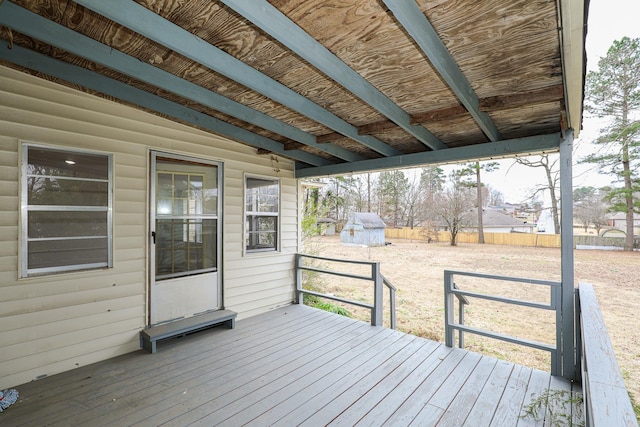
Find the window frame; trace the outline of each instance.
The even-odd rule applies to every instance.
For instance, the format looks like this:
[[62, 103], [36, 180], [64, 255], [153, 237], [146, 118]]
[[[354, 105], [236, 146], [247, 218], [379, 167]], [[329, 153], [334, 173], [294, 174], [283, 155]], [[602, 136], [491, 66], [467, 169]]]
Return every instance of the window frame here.
[[[282, 208], [281, 203], [282, 191], [280, 178], [274, 177], [249, 174], [245, 174], [243, 181], [244, 190], [243, 195], [243, 246], [245, 254], [250, 254], [270, 252], [279, 252], [281, 241], [281, 212]], [[271, 183], [277, 185], [277, 210], [274, 212], [255, 211], [247, 209], [247, 199], [249, 190], [248, 183], [249, 180], [257, 180]], [[254, 218], [275, 218], [275, 223], [276, 229], [274, 233], [275, 243], [273, 246], [265, 247], [252, 247], [256, 245], [246, 244], [249, 239], [250, 228], [246, 225]]]
[[[20, 187], [20, 206], [21, 210], [20, 221], [20, 266], [19, 277], [25, 278], [72, 272], [102, 269], [113, 267], [113, 186], [114, 179], [113, 168], [113, 154], [91, 150], [80, 149], [21, 141]], [[37, 176], [28, 173], [29, 149], [47, 150], [53, 152], [103, 157], [107, 162], [107, 179], [96, 178], [72, 177], [61, 176], [58, 178], [69, 179], [76, 181], [106, 183], [107, 185], [106, 206], [97, 206], [84, 204], [72, 205], [45, 205], [29, 204], [28, 182], [30, 177]], [[45, 242], [59, 240], [65, 240], [65, 237], [47, 237], [33, 238], [29, 237], [29, 212], [54, 212], [104, 212], [106, 216], [105, 224], [106, 236], [77, 235], [66, 236], [66, 240], [98, 238], [107, 238], [106, 260], [98, 262], [51, 266], [47, 267], [29, 268], [29, 243], [34, 242]]]

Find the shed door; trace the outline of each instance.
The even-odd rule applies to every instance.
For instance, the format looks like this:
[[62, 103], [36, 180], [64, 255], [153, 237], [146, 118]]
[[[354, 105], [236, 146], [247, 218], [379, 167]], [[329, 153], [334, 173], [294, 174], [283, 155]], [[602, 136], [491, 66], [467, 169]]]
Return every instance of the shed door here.
[[176, 157], [154, 152], [152, 156], [151, 199], [151, 255], [150, 324], [157, 324], [221, 308], [221, 287], [219, 277], [221, 235], [219, 220], [221, 201], [221, 165], [184, 157]]

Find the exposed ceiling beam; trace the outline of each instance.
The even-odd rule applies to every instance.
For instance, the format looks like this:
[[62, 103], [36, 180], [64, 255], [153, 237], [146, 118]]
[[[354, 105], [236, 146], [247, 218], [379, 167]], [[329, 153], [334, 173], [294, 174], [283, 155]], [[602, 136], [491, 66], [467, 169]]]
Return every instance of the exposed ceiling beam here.
[[254, 125], [271, 131], [308, 146], [318, 149], [338, 158], [348, 161], [363, 160], [362, 156], [332, 144], [317, 144], [315, 136], [244, 105], [148, 64], [62, 26], [9, 2], [4, 2], [1, 6], [0, 23], [28, 36], [44, 41], [61, 49], [97, 63], [134, 78], [196, 102]]
[[264, 0], [220, 0], [220, 1], [274, 38], [302, 58], [345, 88], [430, 148], [434, 150], [447, 148], [445, 144], [421, 125], [412, 124], [408, 114], [384, 94], [277, 9]]
[[296, 169], [295, 178], [304, 178], [355, 173], [377, 170], [406, 168], [434, 164], [456, 163], [466, 161], [514, 157], [520, 155], [529, 155], [546, 152], [558, 152], [562, 137], [560, 133], [542, 135], [480, 144], [404, 155], [388, 158], [369, 159], [357, 162], [336, 164], [325, 166]]
[[564, 89], [563, 85], [557, 85], [523, 93], [490, 97], [480, 99], [479, 108], [483, 111], [497, 111], [525, 106], [550, 102], [561, 101], [564, 99]]
[[[7, 43], [0, 43], [0, 58], [14, 64], [58, 78], [127, 102], [163, 114], [179, 121], [185, 122], [259, 149], [263, 149], [273, 153], [311, 165], [317, 166], [330, 165], [331, 161], [303, 151], [286, 151], [280, 143], [183, 106], [179, 104], [93, 72], [81, 67], [66, 63], [21, 47], [14, 44], [10, 49]], [[0, 8], [0, 16], [4, 15], [4, 10]]]
[[491, 141], [498, 141], [502, 138], [497, 128], [488, 114], [479, 110], [479, 98], [447, 49], [431, 24], [414, 0], [383, 0], [400, 23], [420, 47], [434, 67], [453, 91], [464, 106], [476, 121], [478, 125]]
[[436, 121], [453, 118], [469, 114], [464, 106], [460, 105], [456, 105], [456, 106], [435, 110], [428, 111], [412, 115], [412, 122], [417, 123], [423, 123], [432, 121]]
[[[501, 111], [526, 106], [550, 102], [564, 101], [564, 90], [562, 85], [556, 85], [535, 90], [523, 93], [480, 98], [479, 103], [479, 109], [482, 111]], [[466, 108], [460, 104], [455, 106], [432, 110], [413, 114], [411, 117], [411, 123], [425, 123], [457, 118], [463, 116], [468, 115]], [[360, 134], [368, 134], [387, 130], [397, 127], [394, 123], [387, 120], [383, 120], [358, 126], [358, 130]], [[339, 134], [331, 133], [316, 136], [318, 143], [326, 143], [343, 137]]]
[[385, 156], [399, 155], [401, 152], [385, 143], [369, 135], [358, 135], [357, 128], [324, 108], [257, 70], [147, 9], [129, 0], [77, 0], [76, 2], [89, 9], [140, 34], [241, 84], [276, 101], [285, 106], [356, 141]]

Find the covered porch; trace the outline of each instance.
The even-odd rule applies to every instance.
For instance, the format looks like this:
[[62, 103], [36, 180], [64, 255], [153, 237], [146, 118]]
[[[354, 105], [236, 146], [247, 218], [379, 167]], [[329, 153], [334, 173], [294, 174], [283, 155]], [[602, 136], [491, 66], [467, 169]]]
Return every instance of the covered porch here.
[[[548, 425], [552, 416], [561, 421], [582, 421], [581, 400], [570, 398], [581, 393], [568, 381], [548, 373], [399, 332], [300, 305], [292, 305], [239, 321], [233, 330], [218, 327], [160, 343], [156, 355], [139, 351], [22, 385], [18, 389], [22, 397], [1, 419], [3, 425], [230, 425], [418, 425], [485, 426]], [[566, 394], [567, 406], [554, 408], [536, 407], [548, 391]]]

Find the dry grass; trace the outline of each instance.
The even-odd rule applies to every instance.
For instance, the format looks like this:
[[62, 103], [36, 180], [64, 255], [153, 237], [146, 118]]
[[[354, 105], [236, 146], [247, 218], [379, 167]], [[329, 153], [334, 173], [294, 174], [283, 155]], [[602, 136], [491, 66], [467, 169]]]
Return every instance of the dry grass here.
[[[343, 259], [380, 261], [382, 273], [397, 287], [397, 324], [399, 330], [440, 341], [444, 341], [444, 316], [443, 273], [444, 269], [555, 281], [560, 281], [560, 249], [468, 244], [452, 247], [445, 243], [426, 243], [422, 241], [392, 240], [389, 246], [373, 248], [342, 246], [337, 236], [316, 238], [313, 243], [314, 249], [324, 256]], [[640, 332], [635, 319], [640, 298], [640, 253], [628, 253], [620, 251], [583, 251], [575, 251], [575, 282], [590, 282], [594, 286], [627, 388], [636, 399], [640, 401]], [[494, 303], [474, 299], [466, 311], [464, 323], [543, 342], [552, 343], [555, 336], [555, 319], [552, 312]], [[549, 370], [549, 353], [466, 334], [465, 339], [466, 348], [541, 369]], [[458, 277], [455, 282], [462, 288], [489, 291], [515, 298], [548, 302], [548, 291], [545, 287], [526, 285], [522, 288], [511, 282], [478, 281], [474, 279]], [[372, 302], [372, 287], [370, 282], [323, 275], [321, 281], [325, 291], [351, 299]], [[369, 311], [348, 306], [350, 311], [363, 320], [369, 320]]]

